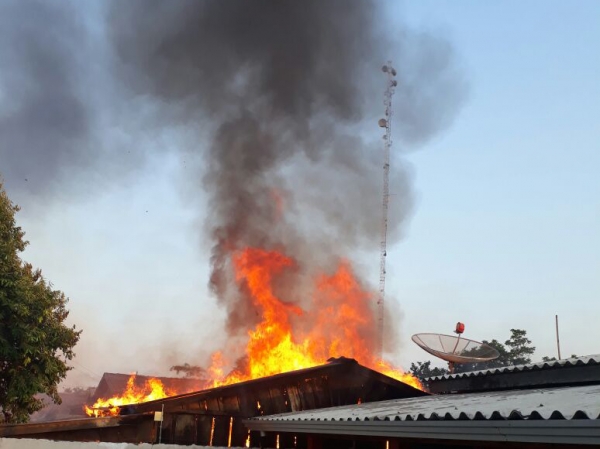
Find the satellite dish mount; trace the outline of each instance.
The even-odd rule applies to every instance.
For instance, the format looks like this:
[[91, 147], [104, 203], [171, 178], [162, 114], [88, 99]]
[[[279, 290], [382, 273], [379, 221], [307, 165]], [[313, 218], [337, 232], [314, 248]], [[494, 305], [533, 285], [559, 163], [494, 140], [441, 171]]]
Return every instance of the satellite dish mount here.
[[455, 364], [478, 363], [493, 360], [499, 357], [499, 352], [494, 348], [486, 344], [473, 340], [461, 338], [466, 326], [461, 322], [457, 322], [454, 332], [458, 336], [430, 333], [413, 334], [412, 339], [416, 344], [429, 353], [448, 362], [449, 369], [450, 373], [454, 373], [455, 368]]

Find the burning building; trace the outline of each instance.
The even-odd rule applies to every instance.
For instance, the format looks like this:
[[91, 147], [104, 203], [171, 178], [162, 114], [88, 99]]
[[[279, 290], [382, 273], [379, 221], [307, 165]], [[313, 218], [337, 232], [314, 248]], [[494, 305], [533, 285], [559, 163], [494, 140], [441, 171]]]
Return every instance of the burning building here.
[[[117, 404], [114, 400], [96, 408], [116, 415], [70, 425], [70, 436], [113, 441], [118, 437], [110, 428], [118, 428], [122, 441], [157, 441], [153, 415], [165, 406], [162, 429], [167, 441], [223, 444], [248, 440], [241, 421], [258, 415], [423, 395], [415, 379], [380, 358], [375, 312], [376, 300], [367, 270], [357, 263], [358, 255], [379, 248], [381, 175], [380, 145], [361, 133], [362, 120], [372, 114], [370, 97], [373, 75], [387, 58], [388, 38], [381, 34], [379, 2], [363, 0], [195, 1], [172, 2], [137, 0], [110, 3], [106, 17], [116, 89], [123, 98], [136, 99], [158, 114], [140, 127], [151, 136], [157, 127], [177, 134], [178, 154], [185, 154], [200, 170], [184, 180], [187, 190], [208, 197], [205, 230], [211, 242], [209, 289], [227, 314], [223, 347], [213, 353], [206, 368], [207, 390], [136, 404], [125, 404], [157, 398], [145, 396]], [[422, 143], [449, 123], [461, 99], [460, 89], [454, 89], [455, 70], [446, 43], [408, 32], [401, 35], [397, 96], [402, 100], [396, 112], [403, 142]], [[389, 229], [390, 241], [398, 238], [411, 208], [411, 192], [401, 162], [392, 168], [395, 197]], [[385, 353], [394, 354], [393, 339], [387, 339]], [[134, 120], [140, 110], [124, 109]]]
[[[600, 410], [597, 399], [599, 392], [598, 355], [567, 360], [490, 370], [465, 375], [488, 380], [484, 390], [481, 382], [474, 382], [460, 393], [430, 395], [364, 367], [349, 359], [336, 359], [320, 366], [138, 404], [121, 407], [115, 416], [30, 424], [0, 426], [0, 437], [37, 438], [76, 441], [149, 442], [227, 446], [300, 448], [351, 447], [373, 449], [406, 447], [413, 449], [458, 447], [465, 448], [488, 447], [551, 448], [597, 446], [600, 442]], [[437, 379], [440, 383], [464, 378], [465, 373]]]
[[[109, 82], [118, 96], [101, 104], [123, 106], [118, 125], [153, 137], [155, 132], [173, 132], [173, 151], [189, 160], [193, 175], [180, 178], [193, 199], [203, 195], [208, 207], [202, 234], [207, 235], [210, 247], [210, 290], [227, 315], [222, 332], [225, 342], [209, 361], [206, 376], [214, 387], [317, 366], [332, 357], [348, 356], [366, 367], [400, 378], [404, 374], [380, 358], [374, 289], [359, 256], [379, 247], [380, 205], [381, 169], [380, 141], [360, 131], [381, 97], [371, 96], [374, 76], [388, 57], [389, 39], [381, 33], [384, 14], [373, 0], [289, 1], [177, 2], [135, 1], [108, 3], [95, 38], [102, 35]], [[32, 160], [49, 160], [36, 180], [53, 178], [50, 168], [78, 160], [86, 170], [88, 161], [101, 165], [106, 154], [76, 154], [89, 136], [88, 96], [79, 99], [68, 57], [81, 53], [62, 47], [73, 40], [67, 27], [56, 31], [62, 39], [52, 39], [33, 33], [30, 39], [21, 39], [21, 28], [13, 30], [16, 40], [35, 49], [15, 68], [39, 67], [28, 60], [44, 53], [57, 81], [51, 97], [24, 88], [22, 102], [28, 107], [9, 124], [16, 131], [22, 123], [27, 131], [9, 135], [7, 146], [45, 156], [20, 158], [16, 165]], [[460, 101], [459, 89], [454, 89], [455, 67], [447, 44], [408, 31], [399, 38], [398, 94], [403, 103], [396, 110], [403, 141], [421, 143], [447, 125]], [[389, 231], [391, 241], [398, 238], [411, 208], [410, 187], [400, 162], [392, 167], [395, 197]], [[37, 135], [35, 141], [27, 141], [37, 131], [49, 133], [35, 118], [51, 116], [63, 125], [68, 116], [82, 121], [77, 139], [67, 134], [73, 125], [52, 133], [56, 140]], [[38, 86], [46, 86], [42, 71], [9, 78]], [[56, 115], [42, 108], [76, 105], [78, 110]], [[43, 12], [68, 19], [70, 10], [45, 6]], [[135, 101], [140, 101], [149, 114], [140, 121]], [[385, 353], [395, 354], [394, 338], [386, 339]], [[38, 16], [15, 5], [15, 10], [28, 19]], [[102, 117], [112, 117], [114, 111], [103, 111]], [[27, 30], [44, 29], [34, 23]]]
[[[364, 119], [380, 108], [379, 68], [387, 58], [388, 38], [381, 33], [384, 20], [378, 2], [359, 0], [321, 0], [264, 2], [207, 0], [202, 2], [185, 1], [177, 5], [149, 1], [113, 2], [108, 18], [122, 93], [160, 106], [158, 118], [146, 132], [152, 133], [157, 122], [165, 129], [183, 129], [185, 136], [177, 142], [185, 156], [201, 169], [185, 186], [207, 200], [205, 230], [211, 246], [209, 288], [227, 315], [225, 325], [226, 340], [208, 364], [206, 376], [217, 386], [320, 365], [331, 357], [347, 356], [370, 368], [392, 375], [393, 365], [382, 361], [378, 346], [379, 332], [375, 311], [377, 298], [367, 270], [355, 261], [366, 251], [379, 249], [381, 206], [381, 167], [383, 163], [380, 140], [368, 138], [377, 127], [375, 120], [367, 133], [360, 132]], [[414, 44], [414, 51], [403, 51], [395, 66], [398, 73], [397, 97], [402, 99], [395, 112], [400, 118], [399, 139], [412, 143], [423, 142], [443, 128], [454, 114], [461, 97], [452, 57], [445, 41], [417, 39], [408, 29], [398, 49]], [[389, 223], [390, 242], [398, 238], [411, 208], [410, 187], [400, 162], [390, 168], [395, 198]], [[395, 353], [395, 338], [386, 338], [385, 353]]]
[[205, 382], [198, 379], [155, 377], [134, 374], [128, 375], [116, 373], [104, 373], [93, 395], [82, 408], [87, 416], [111, 416], [118, 415], [121, 406], [131, 404], [150, 401], [193, 391], [198, 391]]
[[[160, 399], [117, 407], [101, 408], [101, 412], [108, 412], [109, 416], [41, 424], [0, 427], [0, 436], [12, 436], [74, 441], [140, 442], [208, 445], [213, 446], [259, 446], [260, 433], [249, 432], [244, 422], [249, 418], [267, 415], [392, 399], [427, 396], [423, 391], [358, 364], [355, 360], [343, 358], [331, 359], [327, 364], [309, 368]], [[282, 439], [282, 444], [293, 446], [294, 435]], [[162, 421], [154, 422], [157, 412], [161, 413]]]
[[257, 434], [252, 436], [244, 424], [246, 418], [301, 410], [309, 410], [347, 404], [377, 401], [387, 398], [421, 397], [427, 394], [420, 390], [360, 365], [353, 359], [340, 358], [330, 360], [327, 364], [314, 367], [261, 378], [155, 401], [131, 405], [121, 409], [121, 415], [125, 415], [164, 411], [163, 432], [163, 441], [181, 444], [200, 444], [220, 446], [243, 446], [247, 444], [258, 445]]

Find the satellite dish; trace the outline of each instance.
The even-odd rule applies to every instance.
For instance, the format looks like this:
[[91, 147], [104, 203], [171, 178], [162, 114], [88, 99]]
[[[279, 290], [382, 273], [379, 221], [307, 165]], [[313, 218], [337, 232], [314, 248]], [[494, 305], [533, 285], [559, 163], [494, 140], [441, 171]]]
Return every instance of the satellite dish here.
[[413, 335], [412, 339], [416, 344], [429, 353], [443, 360], [449, 362], [449, 367], [451, 374], [454, 370], [454, 364], [486, 362], [495, 359], [499, 357], [499, 352], [494, 348], [486, 344], [473, 340], [460, 337], [464, 330], [464, 324], [458, 322], [456, 329], [457, 336], [433, 333], [422, 333]]

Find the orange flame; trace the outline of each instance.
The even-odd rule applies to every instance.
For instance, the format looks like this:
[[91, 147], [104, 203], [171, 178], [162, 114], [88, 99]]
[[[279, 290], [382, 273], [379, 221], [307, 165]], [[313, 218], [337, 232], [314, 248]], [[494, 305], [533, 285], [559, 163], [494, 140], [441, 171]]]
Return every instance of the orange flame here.
[[[361, 364], [419, 389], [424, 389], [417, 378], [378, 358], [375, 354], [376, 328], [373, 308], [374, 298], [370, 292], [364, 289], [353, 273], [350, 263], [343, 259], [332, 275], [322, 274], [315, 279], [311, 308], [306, 310], [277, 296], [273, 289], [275, 281], [288, 270], [296, 267], [296, 262], [291, 258], [277, 251], [270, 251], [258, 248], [247, 248], [233, 254], [232, 262], [238, 287], [248, 293], [255, 309], [261, 312], [261, 321], [248, 334], [246, 349], [247, 364], [245, 368], [239, 368], [226, 373], [225, 367], [233, 361], [227, 360], [220, 350], [211, 356], [211, 364], [207, 371], [210, 380], [206, 387], [216, 387], [323, 364], [329, 358], [342, 356], [353, 358]], [[173, 391], [167, 391], [159, 379], [152, 378], [141, 387], [135, 387], [135, 374], [129, 378], [126, 390], [122, 395], [107, 399], [100, 399], [91, 407], [84, 406], [87, 416], [107, 416], [119, 414], [120, 406], [160, 399], [178, 393]], [[293, 329], [296, 321], [303, 323], [307, 329]]]
[[119, 414], [120, 406], [161, 399], [176, 394], [176, 392], [170, 390], [166, 390], [162, 383], [159, 379], [153, 378], [148, 379], [141, 387], [135, 385], [136, 374], [132, 374], [128, 380], [126, 389], [122, 395], [106, 399], [102, 398], [97, 400], [92, 407], [84, 406], [85, 413], [89, 416], [97, 417], [102, 416], [115, 416]]
[[[316, 279], [311, 310], [307, 311], [276, 296], [273, 290], [274, 279], [297, 264], [293, 259], [279, 252], [255, 248], [247, 248], [234, 254], [232, 258], [236, 281], [241, 289], [246, 289], [256, 309], [262, 311], [262, 320], [249, 332], [246, 350], [249, 365], [245, 371], [235, 370], [225, 376], [223, 369], [225, 363], [222, 352], [215, 353], [208, 371], [213, 380], [212, 386], [219, 386], [319, 365], [324, 363], [328, 358], [343, 356], [353, 358], [363, 365], [420, 389], [422, 385], [415, 377], [375, 357], [375, 318], [372, 306], [374, 302], [372, 294], [364, 289], [354, 275], [349, 262], [342, 259], [336, 272], [331, 275], [321, 275]], [[311, 324], [309, 329], [303, 333], [293, 329], [293, 321], [298, 319]]]

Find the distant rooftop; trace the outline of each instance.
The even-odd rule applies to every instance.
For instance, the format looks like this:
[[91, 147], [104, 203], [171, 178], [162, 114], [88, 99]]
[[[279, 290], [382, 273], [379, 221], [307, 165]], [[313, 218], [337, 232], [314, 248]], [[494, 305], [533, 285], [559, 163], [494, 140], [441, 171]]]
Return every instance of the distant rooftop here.
[[435, 394], [444, 393], [459, 393], [504, 390], [569, 386], [578, 386], [600, 384], [600, 355], [586, 356], [531, 364], [494, 368], [485, 370], [443, 375], [431, 377], [425, 380], [430, 392]]
[[564, 367], [590, 365], [596, 365], [600, 364], [600, 354], [594, 354], [596, 355], [591, 355], [551, 361], [535, 363], [494, 368], [489, 369], [437, 376], [433, 376], [427, 379], [428, 381], [433, 380], [461, 378], [467, 377], [482, 376], [492, 374], [522, 371], [528, 371]]
[[[166, 390], [170, 390], [176, 392], [173, 394], [180, 394], [201, 389], [205, 381], [198, 379], [184, 378], [164, 377], [140, 375], [136, 374], [134, 385], [137, 387], [143, 387], [145, 383], [151, 379], [156, 379], [160, 380]], [[100, 381], [92, 398], [92, 403], [101, 398], [108, 398], [123, 394], [126, 389], [128, 381], [132, 374], [114, 373], [104, 373]]]

